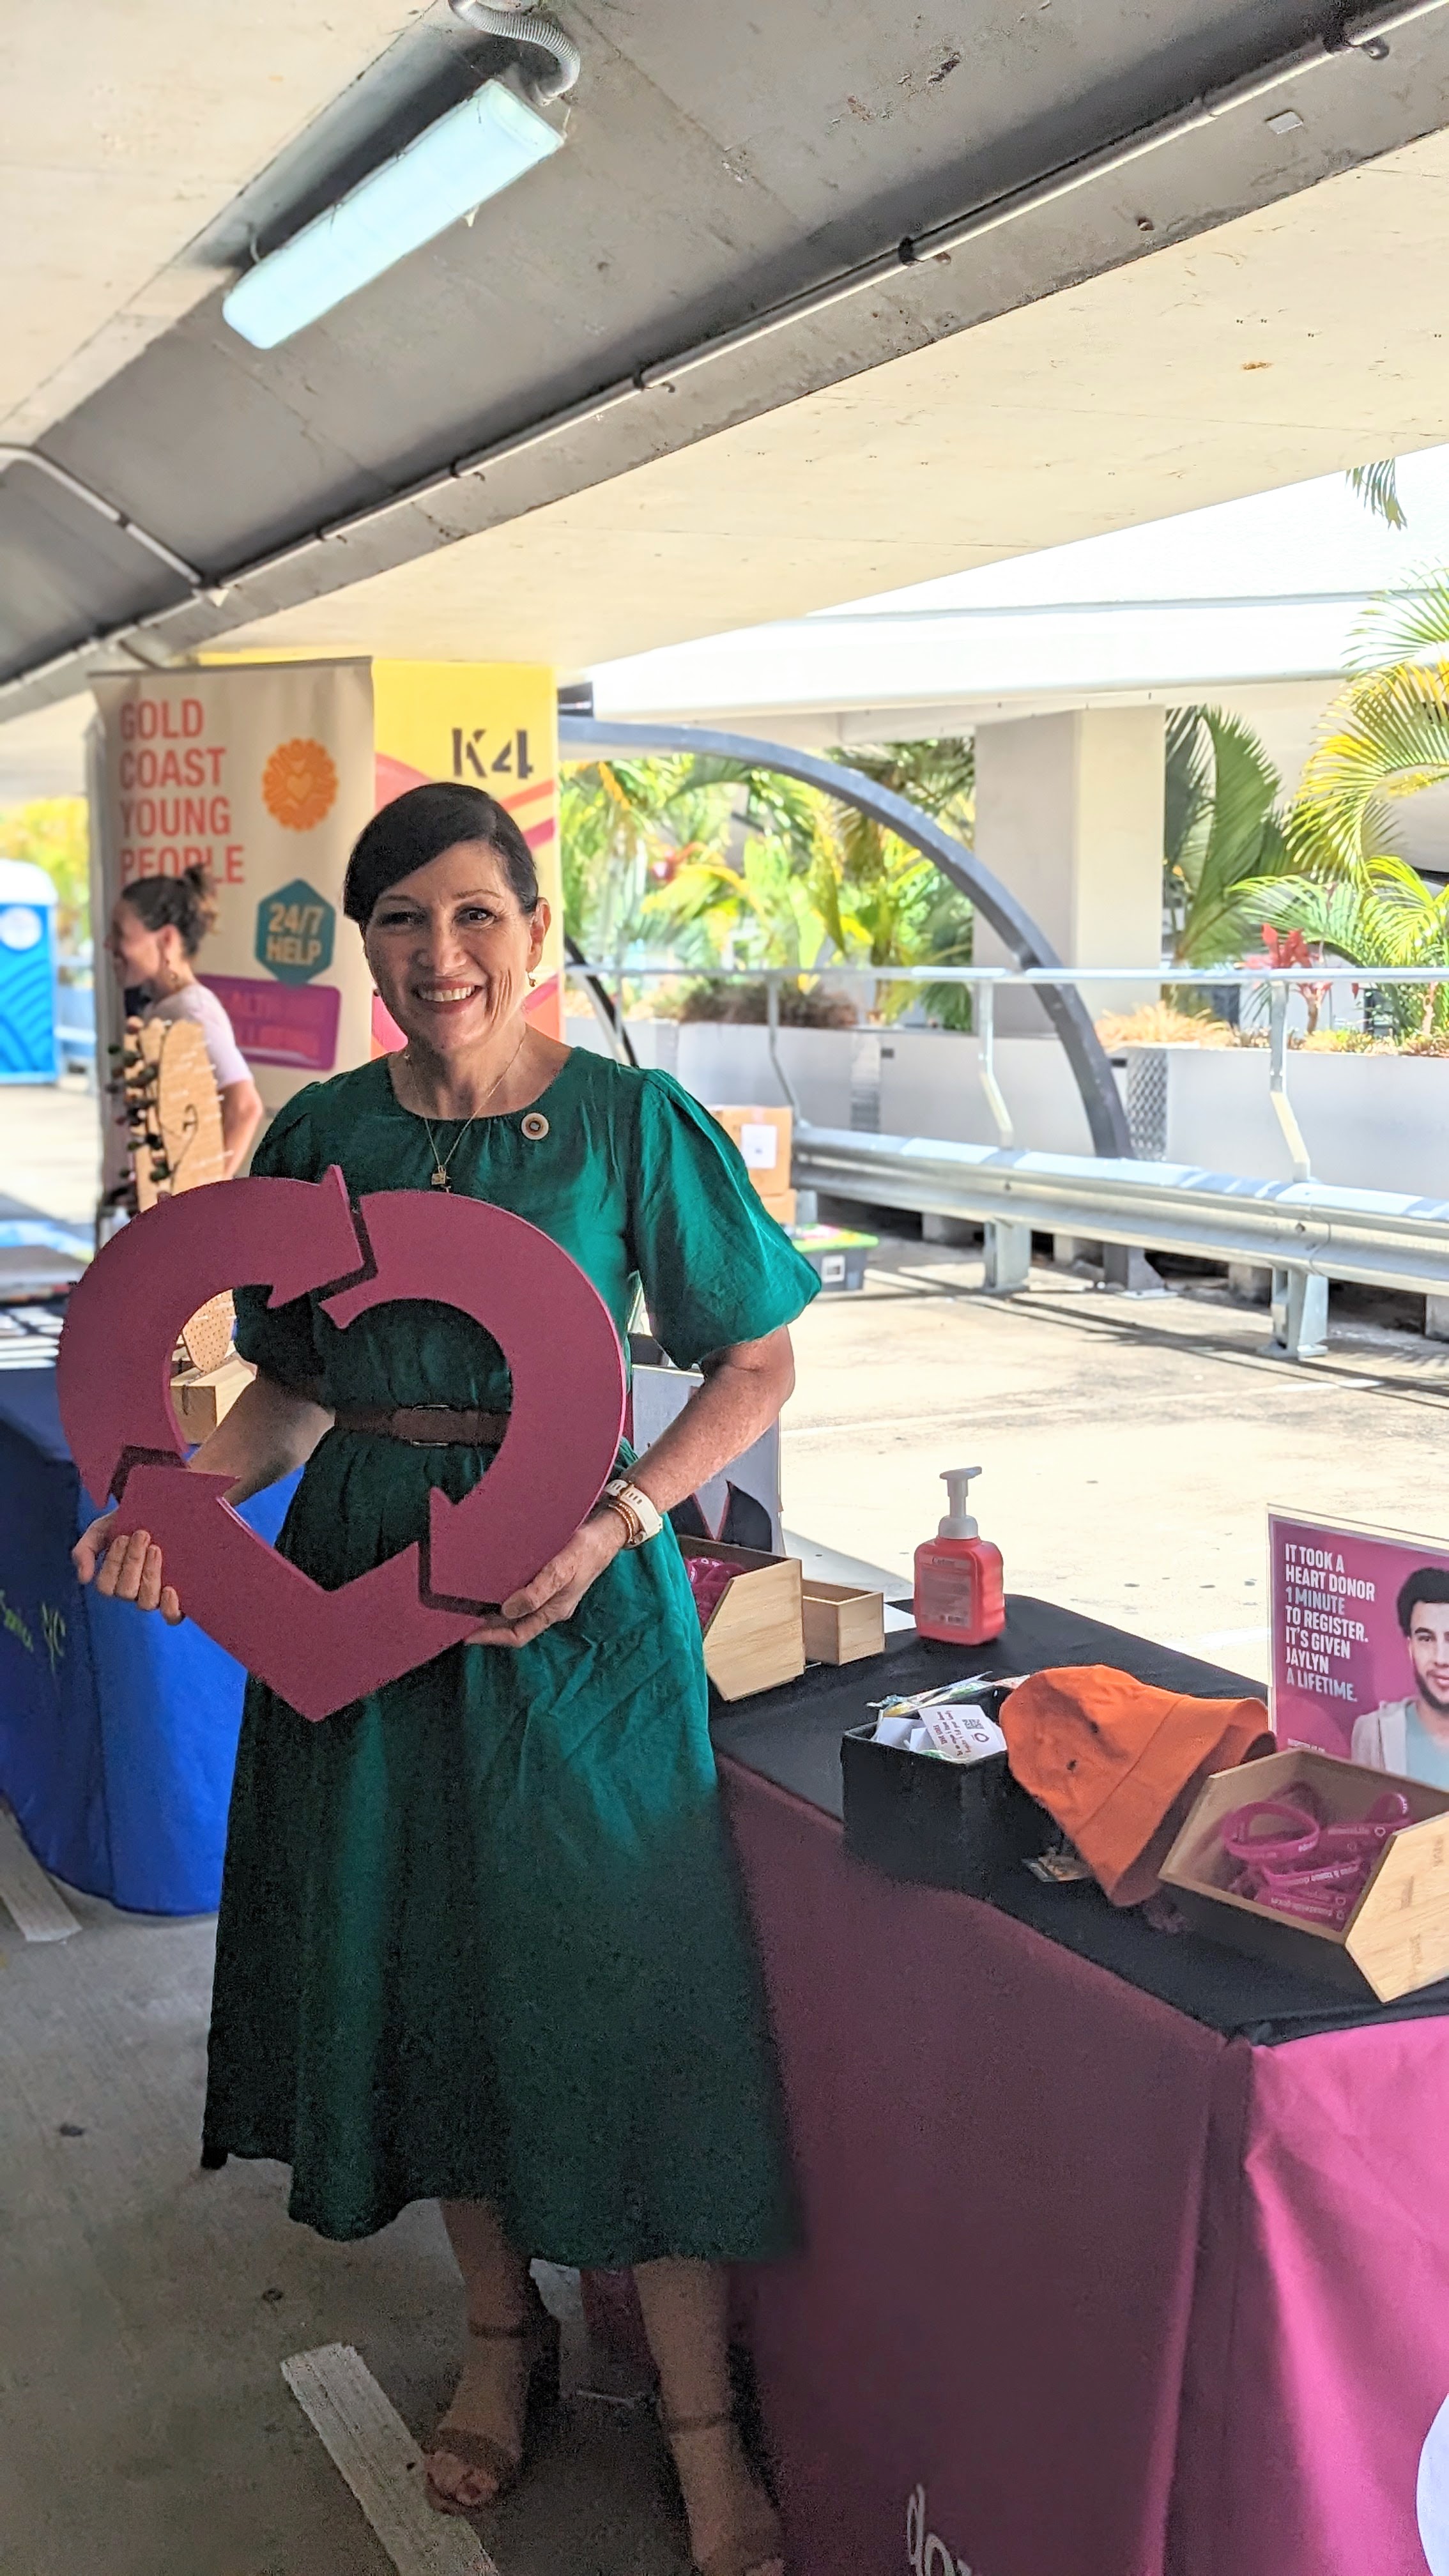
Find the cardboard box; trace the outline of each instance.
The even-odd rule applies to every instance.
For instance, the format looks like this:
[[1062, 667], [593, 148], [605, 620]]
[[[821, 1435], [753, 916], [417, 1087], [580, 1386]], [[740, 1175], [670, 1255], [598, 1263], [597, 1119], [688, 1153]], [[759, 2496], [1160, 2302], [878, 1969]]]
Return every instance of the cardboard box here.
[[802, 1583], [804, 1650], [809, 1660], [840, 1666], [884, 1651], [883, 1594], [804, 1577]]
[[768, 1213], [787, 1231], [794, 1225], [798, 1194], [791, 1188], [779, 1194], [759, 1193]]
[[760, 1195], [773, 1202], [790, 1192], [793, 1116], [790, 1107], [734, 1106], [712, 1106], [709, 1114], [723, 1127], [737, 1145]]
[[724, 1699], [733, 1701], [799, 1677], [805, 1669], [800, 1561], [766, 1554], [717, 1541], [681, 1536], [679, 1543], [684, 1555], [720, 1561], [737, 1569], [704, 1625], [704, 1662], [709, 1679]]
[[[1308, 1748], [1295, 1748], [1211, 1777], [1204, 1785], [1162, 1868], [1162, 1878], [1192, 1928], [1224, 1945], [1299, 1973], [1324, 1979], [1362, 2000], [1389, 2001], [1449, 1975], [1449, 1794], [1424, 1784], [1369, 1769]], [[1250, 1801], [1291, 1795], [1299, 1784], [1314, 1788], [1330, 1821], [1359, 1821], [1385, 1788], [1403, 1791], [1414, 1820], [1386, 1843], [1346, 1926], [1341, 1930], [1310, 1924], [1230, 1892], [1226, 1884], [1234, 1866], [1222, 1849], [1220, 1827], [1226, 1816]]]

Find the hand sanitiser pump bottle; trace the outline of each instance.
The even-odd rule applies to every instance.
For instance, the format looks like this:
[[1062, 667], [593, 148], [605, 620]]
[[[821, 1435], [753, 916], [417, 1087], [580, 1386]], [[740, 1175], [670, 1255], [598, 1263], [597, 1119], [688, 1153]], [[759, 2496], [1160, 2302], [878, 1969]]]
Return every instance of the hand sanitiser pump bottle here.
[[915, 1552], [914, 1616], [919, 1634], [941, 1642], [980, 1645], [1000, 1634], [1005, 1622], [1002, 1554], [992, 1542], [980, 1538], [977, 1521], [968, 1513], [969, 1482], [982, 1471], [974, 1467], [943, 1472], [951, 1508], [940, 1522], [937, 1536], [921, 1544]]

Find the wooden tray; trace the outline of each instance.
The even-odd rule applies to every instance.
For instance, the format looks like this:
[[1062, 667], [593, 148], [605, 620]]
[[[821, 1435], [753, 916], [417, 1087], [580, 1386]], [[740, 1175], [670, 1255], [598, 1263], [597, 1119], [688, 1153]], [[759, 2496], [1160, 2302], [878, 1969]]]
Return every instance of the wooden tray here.
[[883, 1652], [884, 1645], [883, 1594], [805, 1577], [802, 1582], [804, 1648], [808, 1660], [839, 1666]]
[[[1426, 1784], [1364, 1768], [1308, 1748], [1295, 1748], [1213, 1776], [1205, 1783], [1162, 1868], [1161, 1876], [1191, 1927], [1226, 1946], [1303, 1974], [1323, 1978], [1358, 1997], [1389, 2001], [1449, 1975], [1449, 1795]], [[1299, 1784], [1315, 1788], [1331, 1821], [1358, 1821], [1386, 1788], [1403, 1791], [1415, 1820], [1385, 1845], [1346, 1927], [1340, 1930], [1309, 1924], [1229, 1892], [1223, 1882], [1231, 1871], [1218, 1831], [1223, 1818], [1246, 1802], [1291, 1794]]]

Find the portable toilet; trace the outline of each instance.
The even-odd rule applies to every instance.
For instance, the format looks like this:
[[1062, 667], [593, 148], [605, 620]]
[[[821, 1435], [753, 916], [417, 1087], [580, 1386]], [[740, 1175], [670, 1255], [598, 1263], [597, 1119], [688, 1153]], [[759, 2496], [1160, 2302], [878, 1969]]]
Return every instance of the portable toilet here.
[[55, 1023], [55, 950], [56, 890], [46, 871], [30, 863], [0, 856], [0, 1082], [54, 1081], [57, 1074]]

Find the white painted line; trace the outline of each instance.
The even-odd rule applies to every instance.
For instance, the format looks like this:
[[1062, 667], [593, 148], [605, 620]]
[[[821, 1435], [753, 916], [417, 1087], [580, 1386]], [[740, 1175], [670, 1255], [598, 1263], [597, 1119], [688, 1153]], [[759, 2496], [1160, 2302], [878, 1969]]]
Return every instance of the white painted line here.
[[291, 2357], [281, 2364], [282, 2375], [401, 2576], [499, 2576], [499, 2571], [465, 2520], [438, 2514], [426, 2501], [422, 2456], [418, 2446], [354, 2347], [334, 2344]]
[[8, 1808], [0, 1807], [0, 1900], [26, 1942], [40, 1943], [67, 1939], [81, 1929], [80, 1922], [26, 1845], [16, 1820]]

